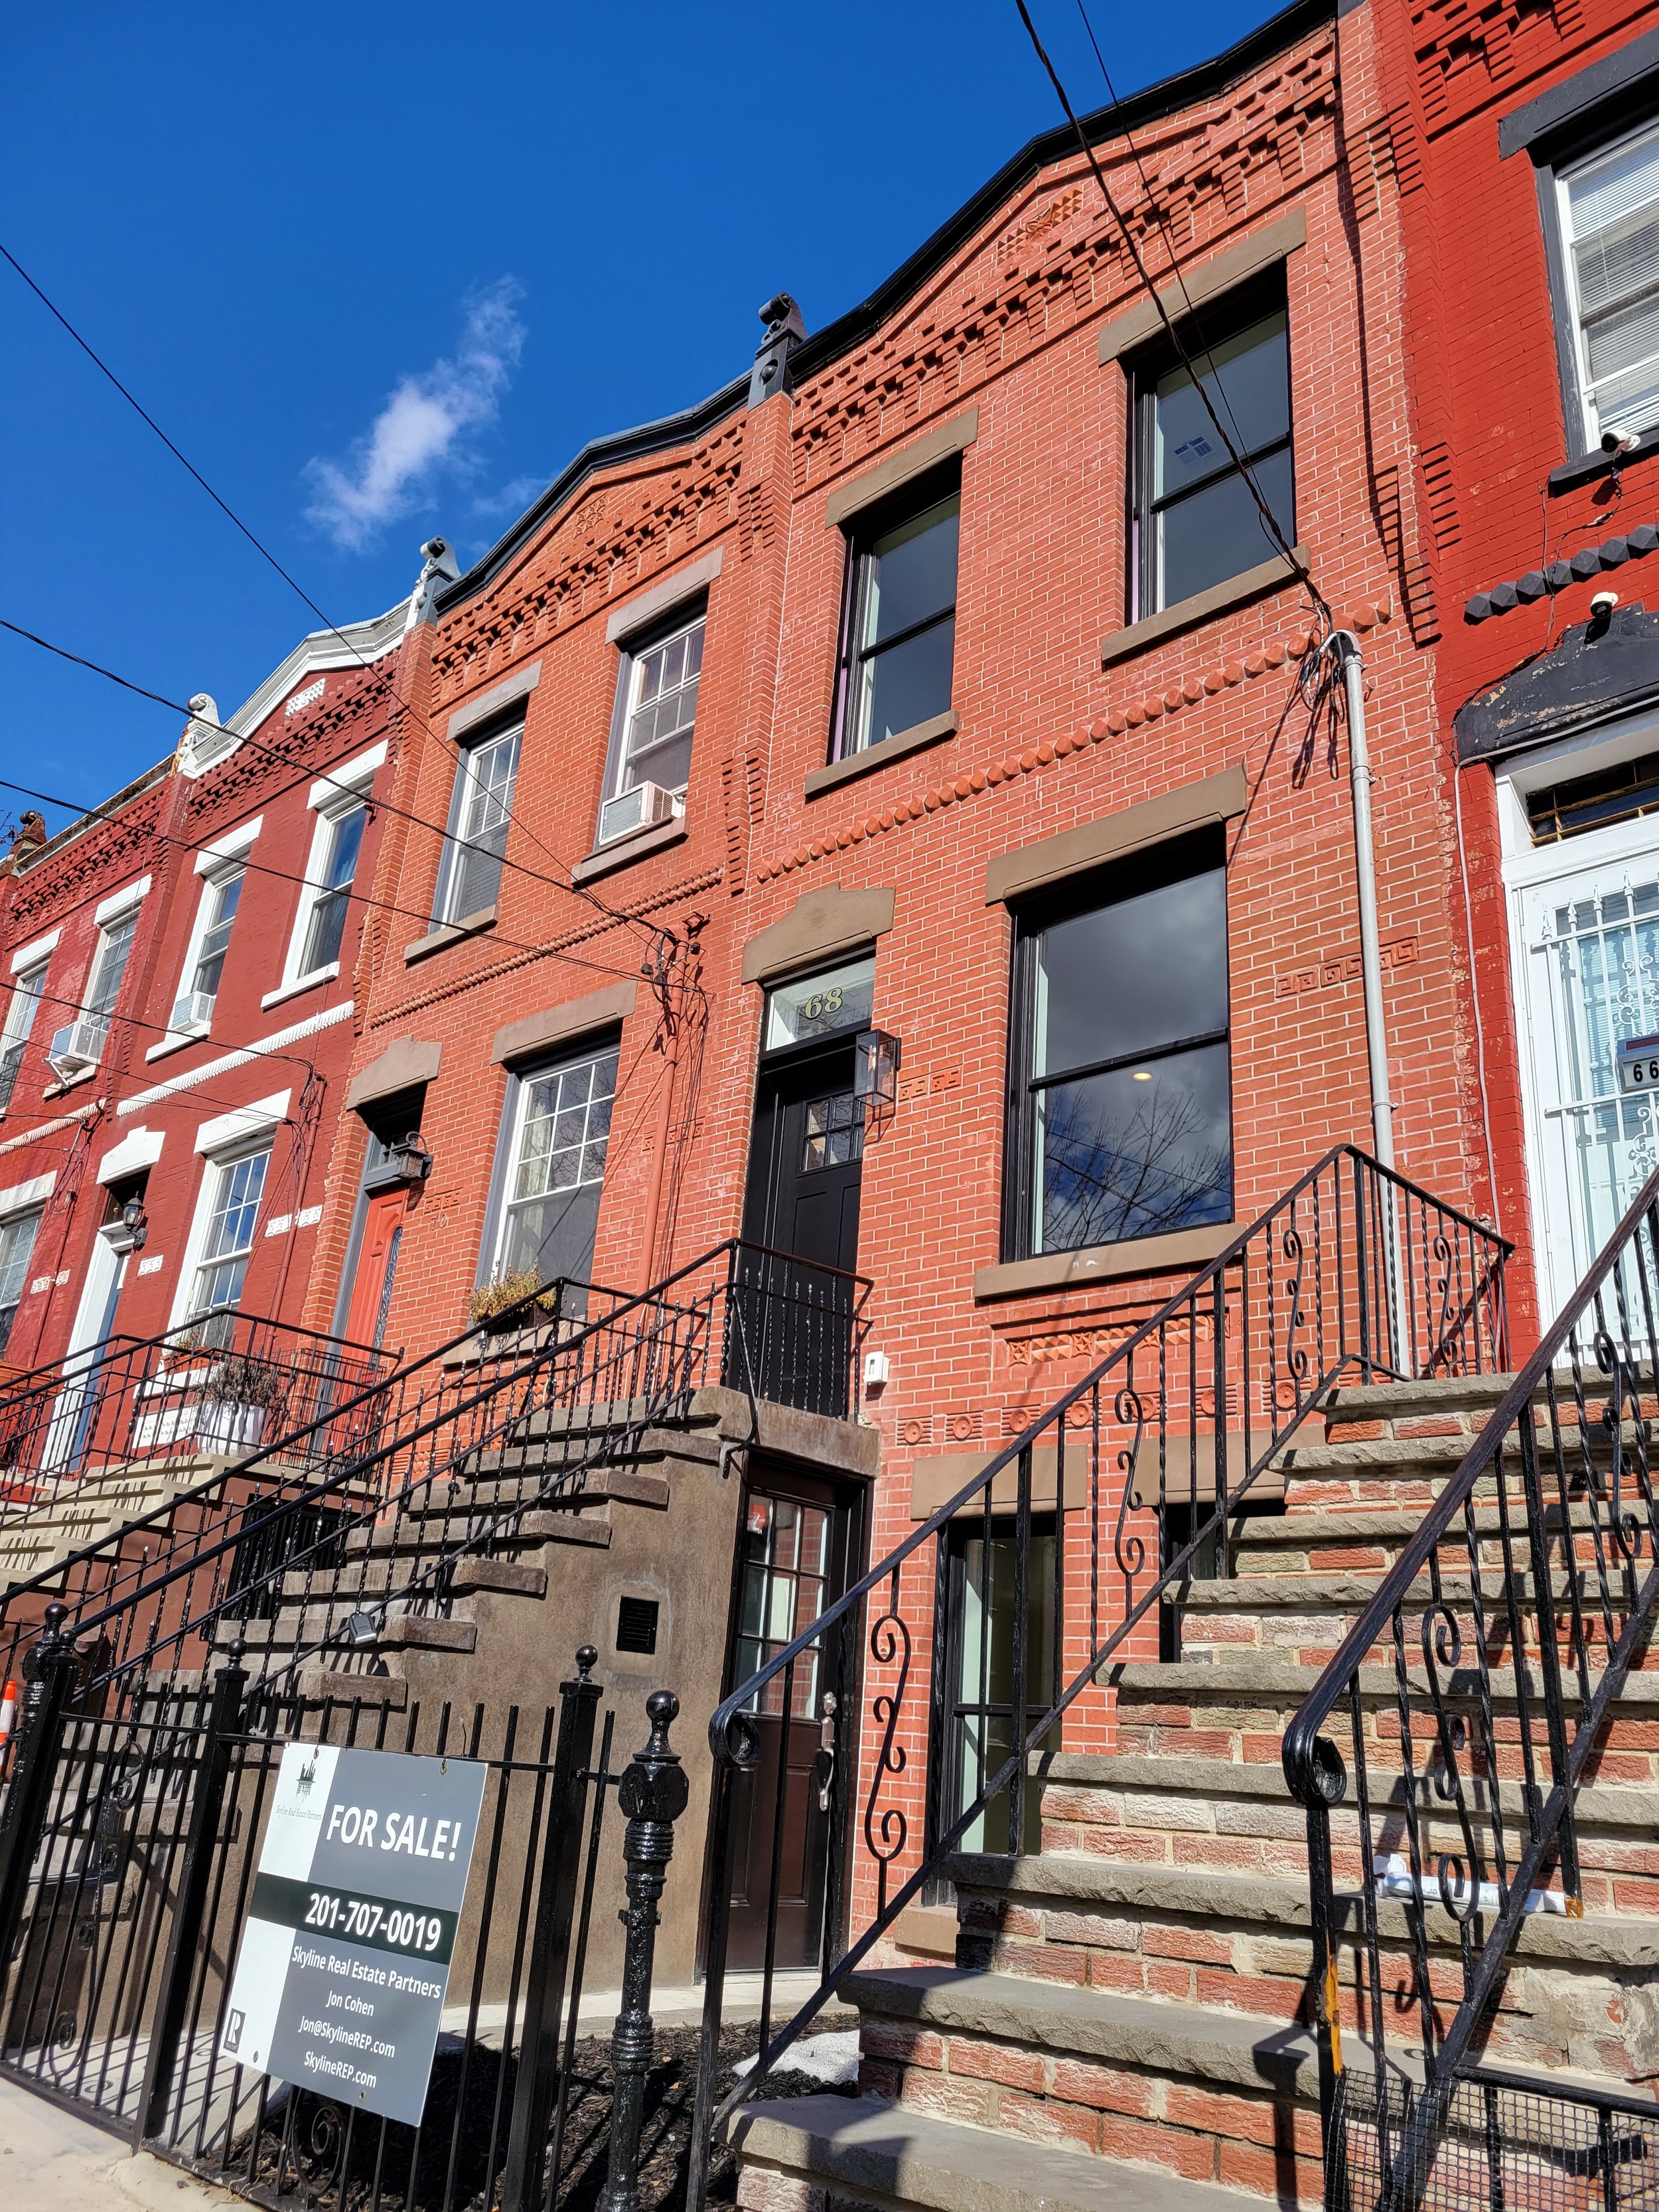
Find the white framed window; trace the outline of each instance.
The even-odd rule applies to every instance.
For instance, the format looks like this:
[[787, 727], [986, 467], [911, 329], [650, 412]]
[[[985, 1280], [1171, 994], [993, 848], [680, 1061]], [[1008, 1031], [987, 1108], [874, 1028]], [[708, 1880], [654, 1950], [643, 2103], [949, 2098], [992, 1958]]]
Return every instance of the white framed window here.
[[42, 1216], [40, 1207], [0, 1220], [0, 1358], [5, 1353], [27, 1282], [35, 1239]]
[[261, 999], [264, 1007], [337, 975], [352, 889], [360, 863], [374, 774], [386, 761], [387, 749], [384, 741], [367, 753], [330, 771], [313, 785], [307, 803], [316, 817], [305, 873], [279, 986]]
[[50, 961], [43, 960], [18, 972], [14, 978], [11, 994], [0, 1033], [0, 1115], [6, 1111], [13, 1094], [44, 991]]
[[532, 1274], [540, 1282], [561, 1277], [586, 1281], [592, 1261], [617, 1076], [619, 1050], [614, 1042], [515, 1076], [505, 1123], [500, 1197], [486, 1273], [492, 1279]]
[[53, 1034], [47, 1058], [61, 1079], [69, 1080], [95, 1067], [102, 1057], [136, 934], [138, 915], [135, 907], [106, 923], [100, 930], [82, 1000], [82, 1012]]
[[271, 1153], [269, 1143], [232, 1157], [210, 1160], [204, 1177], [190, 1285], [185, 1302], [185, 1318], [192, 1319], [216, 1307], [237, 1307], [240, 1301]]
[[1607, 435], [1638, 434], [1659, 425], [1659, 122], [1651, 120], [1615, 142], [1554, 173], [1556, 200], [1585, 443], [1592, 450]]
[[660, 626], [624, 647], [619, 675], [618, 705], [599, 831], [600, 844], [684, 813], [694, 736], [707, 613], [700, 601], [693, 612], [682, 608], [665, 628]]
[[171, 1025], [175, 1031], [204, 1030], [210, 1023], [245, 880], [245, 868], [240, 862], [208, 878], [204, 885], [192, 936], [182, 972], [180, 991], [172, 1012]]
[[440, 925], [461, 921], [496, 902], [506, 850], [524, 726], [521, 716], [509, 726], [487, 732], [470, 744], [459, 764], [449, 817], [449, 836], [440, 872], [434, 921]]

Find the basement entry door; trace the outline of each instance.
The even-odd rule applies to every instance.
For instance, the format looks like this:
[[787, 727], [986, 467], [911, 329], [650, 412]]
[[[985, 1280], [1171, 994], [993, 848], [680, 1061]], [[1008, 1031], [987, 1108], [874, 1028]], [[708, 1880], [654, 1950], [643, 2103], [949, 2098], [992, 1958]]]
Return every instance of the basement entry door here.
[[1534, 1199], [1541, 1216], [1540, 1285], [1548, 1316], [1558, 1314], [1658, 1159], [1654, 1102], [1649, 1096], [1620, 1096], [1614, 1061], [1619, 1042], [1659, 1032], [1659, 866], [1650, 854], [1563, 873], [1522, 891], [1520, 921], [1525, 957], [1523, 989], [1529, 1040]]

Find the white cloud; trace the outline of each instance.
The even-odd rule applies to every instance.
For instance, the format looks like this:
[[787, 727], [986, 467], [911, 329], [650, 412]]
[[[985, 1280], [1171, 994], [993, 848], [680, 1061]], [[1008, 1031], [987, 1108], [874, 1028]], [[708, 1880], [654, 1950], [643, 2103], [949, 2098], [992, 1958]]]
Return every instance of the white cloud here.
[[314, 458], [306, 471], [315, 495], [307, 516], [345, 550], [360, 550], [386, 521], [411, 511], [436, 471], [464, 469], [469, 465], [468, 434], [495, 420], [501, 395], [520, 359], [526, 332], [516, 311], [524, 289], [508, 276], [466, 295], [463, 337], [455, 356], [400, 382], [368, 430], [343, 463]]

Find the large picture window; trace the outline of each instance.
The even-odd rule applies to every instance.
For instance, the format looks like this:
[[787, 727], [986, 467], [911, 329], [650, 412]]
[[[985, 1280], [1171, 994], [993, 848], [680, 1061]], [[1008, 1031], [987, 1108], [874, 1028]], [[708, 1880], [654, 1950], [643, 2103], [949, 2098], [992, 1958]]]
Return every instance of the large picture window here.
[[1275, 295], [1254, 292], [1182, 332], [1192, 370], [1169, 348], [1144, 356], [1135, 373], [1136, 439], [1133, 514], [1133, 620], [1146, 618], [1255, 567], [1279, 553], [1241, 469], [1230, 456], [1205, 403], [1206, 397], [1288, 544], [1295, 542], [1295, 512], [1287, 324], [1281, 280]]
[[440, 925], [461, 921], [496, 903], [503, 867], [523, 733], [522, 720], [484, 736], [471, 746], [459, 764], [450, 817], [450, 838], [441, 870], [435, 920]]
[[618, 1049], [613, 1045], [515, 1077], [505, 1132], [506, 1154], [489, 1273], [493, 1278], [532, 1275], [541, 1283], [561, 1276], [582, 1282], [591, 1268], [617, 1074]]
[[1150, 1237], [1231, 1219], [1232, 1179], [1225, 879], [1219, 833], [1207, 833], [1120, 868], [1086, 896], [1020, 915], [1017, 921], [1010, 1079], [1006, 1256], [1014, 1259]]
[[849, 540], [849, 574], [842, 658], [837, 757], [849, 757], [948, 713], [951, 704], [960, 510], [959, 472], [954, 466], [944, 475], [935, 473], [861, 517]]

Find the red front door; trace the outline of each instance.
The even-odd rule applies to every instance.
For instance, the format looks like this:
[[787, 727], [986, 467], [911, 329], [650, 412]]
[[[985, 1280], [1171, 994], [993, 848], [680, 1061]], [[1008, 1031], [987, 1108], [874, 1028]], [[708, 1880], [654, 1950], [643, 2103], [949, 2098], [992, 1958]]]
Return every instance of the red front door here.
[[401, 1188], [375, 1194], [369, 1198], [344, 1334], [353, 1342], [379, 1348], [383, 1341], [407, 1201], [407, 1192]]

